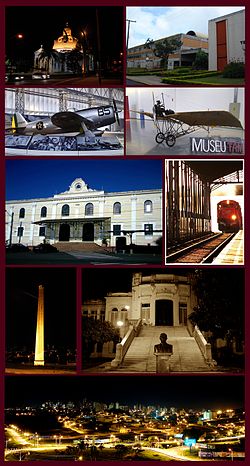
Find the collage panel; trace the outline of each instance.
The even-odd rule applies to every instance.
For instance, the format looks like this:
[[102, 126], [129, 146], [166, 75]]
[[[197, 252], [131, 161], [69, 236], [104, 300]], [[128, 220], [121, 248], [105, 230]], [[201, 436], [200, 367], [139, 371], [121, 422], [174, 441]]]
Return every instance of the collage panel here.
[[244, 328], [244, 297], [245, 289], [243, 269], [224, 268], [220, 269], [167, 268], [115, 269], [82, 270], [82, 368], [85, 373], [106, 374], [118, 374], [122, 373], [148, 375], [158, 374], [193, 373], [217, 374], [222, 372], [243, 373], [245, 345]]
[[230, 376], [204, 377], [195, 375], [191, 376], [157, 377], [135, 377], [119, 376], [115, 378], [115, 393], [113, 389], [113, 377], [68, 377], [64, 376], [50, 377], [6, 377], [5, 432], [5, 460], [10, 461], [116, 461], [147, 461], [244, 460], [245, 442], [245, 432], [244, 378], [240, 376]]
[[29, 374], [76, 374], [76, 270], [72, 268], [61, 268], [43, 267], [41, 268], [8, 268], [6, 272], [6, 348], [5, 373], [18, 375]]
[[244, 265], [244, 165], [243, 160], [197, 160], [165, 160], [166, 192], [166, 264], [172, 263], [183, 264]]
[[5, 353], [3, 357], [4, 427], [2, 431], [3, 457], [4, 461], [116, 461], [245, 461], [245, 335], [246, 257], [244, 252], [245, 214], [245, 179], [247, 164], [245, 157], [245, 6], [130, 6], [123, 5], [82, 6], [78, 0], [72, 5], [11, 5], [5, 0], [5, 143], [2, 147], [6, 193], [5, 230]]
[[12, 160], [6, 161], [6, 220], [7, 264], [80, 264], [90, 264], [94, 265], [109, 264], [123, 265], [130, 264], [162, 264], [162, 160], [156, 160], [52, 160]]
[[205, 5], [179, 6], [151, 6], [139, 5], [126, 8], [127, 28], [127, 67], [126, 71], [127, 77], [126, 82], [127, 86], [162, 86], [166, 85], [175, 86], [229, 86], [233, 85], [238, 86], [245, 85], [245, 5], [231, 6], [209, 6]]
[[171, 156], [189, 155], [194, 156], [226, 156], [231, 157], [244, 155], [244, 120], [245, 116], [244, 103], [244, 88], [224, 88], [214, 87], [207, 88], [203, 87], [195, 88], [186, 87], [180, 88], [173, 87], [151, 88], [136, 87], [126, 89], [127, 114], [126, 127], [126, 155]]
[[[45, 88], [49, 86], [56, 87], [64, 86], [99, 87], [123, 85], [123, 6], [80, 6], [72, 5], [64, 6], [60, 4], [51, 6], [32, 5], [26, 6], [22, 5], [10, 6], [5, 6], [5, 50], [6, 54], [5, 75], [5, 83], [17, 86], [25, 86], [38, 83]], [[30, 21], [30, 18], [39, 18], [39, 21]]]
[[80, 88], [17, 88], [13, 87], [5, 89], [5, 154], [9, 156], [110, 156], [124, 156], [124, 91], [120, 88], [96, 88], [92, 89]]

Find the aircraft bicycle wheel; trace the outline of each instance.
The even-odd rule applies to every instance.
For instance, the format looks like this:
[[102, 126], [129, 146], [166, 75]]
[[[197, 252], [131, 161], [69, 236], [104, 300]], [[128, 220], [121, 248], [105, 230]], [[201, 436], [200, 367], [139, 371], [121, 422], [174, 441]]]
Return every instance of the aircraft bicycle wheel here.
[[173, 147], [174, 146], [176, 141], [176, 137], [172, 134], [168, 134], [165, 139], [166, 140], [166, 144], [170, 147]]
[[165, 139], [165, 137], [164, 133], [160, 132], [158, 133], [157, 133], [155, 137], [155, 141], [158, 143], [162, 143]]

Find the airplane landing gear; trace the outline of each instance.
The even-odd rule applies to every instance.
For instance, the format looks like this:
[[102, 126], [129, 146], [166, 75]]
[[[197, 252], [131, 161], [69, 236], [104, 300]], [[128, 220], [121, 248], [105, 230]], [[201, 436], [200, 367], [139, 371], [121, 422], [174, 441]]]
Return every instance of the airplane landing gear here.
[[176, 137], [172, 134], [167, 134], [166, 139], [165, 137], [166, 143], [169, 147], [173, 147], [174, 146], [176, 141]]
[[165, 139], [165, 137], [164, 133], [160, 132], [158, 132], [155, 137], [155, 141], [158, 143], [162, 143]]
[[169, 133], [165, 134], [162, 132], [158, 132], [155, 137], [155, 141], [159, 144], [163, 143], [165, 140], [166, 144], [170, 147], [172, 147], [174, 146], [176, 142], [176, 138], [173, 134]]

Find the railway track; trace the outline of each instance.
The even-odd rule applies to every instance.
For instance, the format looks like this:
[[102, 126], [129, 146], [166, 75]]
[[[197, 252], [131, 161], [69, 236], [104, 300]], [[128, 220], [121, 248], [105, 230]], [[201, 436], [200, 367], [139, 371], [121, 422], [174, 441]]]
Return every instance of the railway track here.
[[202, 263], [212, 263], [213, 260], [223, 249], [232, 239], [235, 235], [235, 233], [220, 233], [213, 236], [213, 238], [202, 240], [180, 250], [167, 256], [166, 263], [183, 263], [187, 264]]

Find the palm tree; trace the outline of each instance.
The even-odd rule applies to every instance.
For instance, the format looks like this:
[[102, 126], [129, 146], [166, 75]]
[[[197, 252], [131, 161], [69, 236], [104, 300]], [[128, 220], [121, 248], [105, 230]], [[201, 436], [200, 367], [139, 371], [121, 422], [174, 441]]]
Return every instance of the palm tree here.
[[[56, 51], [48, 49], [44, 49], [42, 45], [41, 48], [37, 58], [39, 63], [40, 63], [40, 61], [44, 63], [45, 66], [44, 69], [47, 72], [49, 72], [49, 68], [50, 60], [53, 58], [58, 59], [58, 54]], [[40, 65], [39, 68], [39, 69], [43, 69]]]

